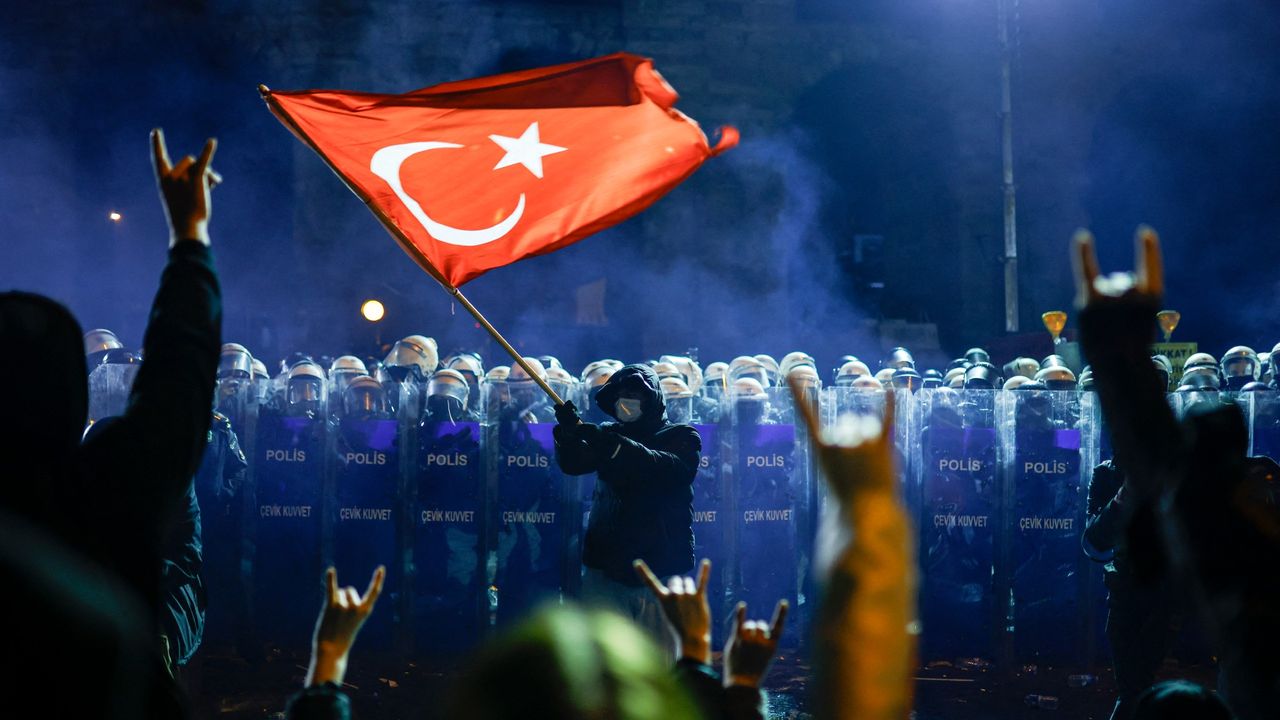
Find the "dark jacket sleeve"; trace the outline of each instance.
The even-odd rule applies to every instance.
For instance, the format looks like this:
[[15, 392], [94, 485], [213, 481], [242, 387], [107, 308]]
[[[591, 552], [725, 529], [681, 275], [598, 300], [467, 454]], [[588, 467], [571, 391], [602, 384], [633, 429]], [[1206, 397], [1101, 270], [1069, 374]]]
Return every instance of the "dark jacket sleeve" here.
[[1151, 304], [1135, 302], [1111, 302], [1085, 308], [1080, 315], [1081, 337], [1085, 356], [1092, 365], [1098, 396], [1111, 433], [1116, 456], [1136, 489], [1149, 496], [1158, 494], [1166, 479], [1177, 474], [1182, 449], [1179, 425], [1165, 398], [1165, 393], [1150, 359], [1150, 344], [1154, 339], [1154, 317], [1158, 308]]
[[598, 469], [595, 455], [591, 448], [572, 431], [558, 424], [553, 429], [553, 436], [555, 440], [555, 455], [557, 463], [562, 472], [569, 475], [581, 475], [594, 472]]
[[764, 720], [763, 692], [756, 688], [737, 686], [724, 688], [718, 673], [708, 665], [683, 657], [676, 663], [675, 672], [677, 679], [698, 705], [703, 717], [709, 720]]
[[349, 697], [334, 683], [325, 683], [318, 686], [308, 687], [291, 697], [286, 708], [286, 719], [291, 720], [349, 720], [351, 713]]
[[1103, 464], [1095, 468], [1088, 490], [1088, 512], [1083, 539], [1087, 552], [1092, 557], [1094, 553], [1107, 553], [1114, 550], [1124, 536], [1126, 525], [1130, 515], [1129, 509], [1119, 495], [1123, 482], [1123, 475], [1111, 466]]
[[601, 469], [608, 468], [613, 472], [601, 475], [601, 482], [610, 482], [616, 486], [626, 486], [637, 483], [653, 483], [657, 485], [690, 485], [697, 476], [701, 446], [700, 437], [695, 429], [686, 425], [677, 425], [663, 430], [655, 436], [655, 449], [616, 433], [606, 433], [607, 443], [615, 443], [599, 450]]
[[149, 602], [156, 603], [160, 545], [167, 524], [178, 514], [200, 461], [207, 439], [220, 343], [221, 309], [220, 292], [209, 249], [197, 242], [181, 241], [171, 250], [150, 315], [143, 346], [144, 360], [130, 394], [129, 404], [122, 419], [87, 441], [80, 452], [85, 473], [82, 504], [88, 507], [85, 521], [99, 527], [94, 535], [111, 541], [95, 551], [136, 587]]

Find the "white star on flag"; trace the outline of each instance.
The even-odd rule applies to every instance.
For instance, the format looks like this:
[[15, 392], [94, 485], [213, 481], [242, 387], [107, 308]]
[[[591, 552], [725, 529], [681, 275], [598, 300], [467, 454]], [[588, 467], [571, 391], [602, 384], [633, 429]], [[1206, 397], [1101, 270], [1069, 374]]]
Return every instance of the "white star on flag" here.
[[494, 170], [518, 164], [522, 165], [540, 180], [543, 176], [542, 157], [565, 151], [567, 148], [547, 144], [540, 142], [538, 123], [534, 121], [518, 139], [499, 135], [490, 135], [489, 138], [507, 152], [494, 167]]

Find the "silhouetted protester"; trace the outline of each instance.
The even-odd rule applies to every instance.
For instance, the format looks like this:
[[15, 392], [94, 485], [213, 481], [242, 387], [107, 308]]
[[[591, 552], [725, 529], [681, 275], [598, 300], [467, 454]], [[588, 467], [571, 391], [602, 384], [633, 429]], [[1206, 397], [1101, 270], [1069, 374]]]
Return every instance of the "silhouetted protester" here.
[[706, 592], [712, 563], [704, 558], [700, 565], [697, 579], [675, 576], [664, 586], [641, 559], [635, 562], [636, 572], [658, 601], [669, 629], [676, 643], [676, 677], [697, 702], [704, 718], [708, 720], [763, 720], [765, 710], [761, 684], [771, 665], [784, 627], [789, 605], [786, 599], [778, 601], [772, 622], [746, 620], [746, 603], [739, 603], [723, 653], [724, 667], [723, 677], [712, 668], [711, 635], [711, 612]]
[[1232, 714], [1220, 698], [1199, 685], [1181, 680], [1173, 680], [1154, 684], [1135, 700], [1133, 716], [1134, 720], [1232, 720]]
[[[1118, 694], [1111, 716], [1112, 720], [1125, 720], [1132, 717], [1136, 699], [1151, 686], [1166, 654], [1177, 597], [1165, 567], [1156, 510], [1153, 505], [1136, 503], [1121, 470], [1112, 460], [1095, 467], [1088, 491], [1086, 527], [1082, 540], [1087, 554], [1093, 559], [1106, 562], [1104, 579], [1108, 592], [1108, 615], [1106, 629]], [[1145, 563], [1135, 565], [1130, 546]]]
[[[87, 417], [87, 384], [81, 327], [64, 307], [42, 296], [18, 292], [0, 294], [0, 371], [11, 377], [24, 377], [33, 358], [40, 358], [44, 380], [39, 383], [15, 383], [8, 391], [10, 401], [25, 412], [0, 413], [0, 508], [21, 516], [96, 564], [106, 583], [118, 582], [135, 595], [148, 617], [155, 617], [161, 602], [161, 561], [165, 531], [183, 502], [205, 444], [220, 342], [221, 306], [219, 289], [208, 246], [209, 188], [217, 177], [208, 167], [216, 145], [211, 139], [199, 159], [188, 156], [175, 166], [169, 162], [160, 132], [152, 133], [156, 170], [171, 229], [169, 255], [142, 344], [146, 359], [138, 373], [124, 416], [84, 445], [80, 441]], [[48, 674], [42, 684], [16, 688], [7, 672], [4, 681], [8, 697], [44, 697], [49, 692], [77, 692], [65, 662], [42, 668]], [[146, 717], [160, 717], [181, 712], [173, 695], [158, 694]], [[37, 627], [59, 622], [36, 605], [20, 621]], [[159, 639], [154, 630], [148, 634], [157, 667]], [[79, 652], [74, 642], [62, 646], [69, 657]], [[23, 657], [28, 649], [6, 646], [6, 651]], [[139, 682], [145, 684], [149, 668], [138, 667]]]
[[598, 408], [618, 422], [599, 425], [582, 422], [571, 401], [556, 407], [556, 459], [562, 471], [573, 476], [596, 472], [598, 477], [583, 545], [583, 597], [588, 602], [612, 608], [649, 630], [656, 641], [666, 644], [670, 638], [656, 602], [634, 572], [633, 562], [640, 558], [662, 577], [688, 573], [693, 568], [692, 485], [697, 473], [702, 443], [694, 427], [669, 423], [657, 375], [646, 365], [627, 365], [613, 374], [595, 397]]
[[1142, 228], [1137, 239], [1139, 262], [1135, 280], [1119, 274], [1100, 278], [1091, 235], [1078, 233], [1074, 251], [1083, 349], [1092, 366], [1096, 388], [1126, 480], [1123, 503], [1154, 509], [1162, 541], [1160, 548], [1141, 554], [1131, 541], [1127, 553], [1136, 571], [1143, 574], [1167, 561], [1173, 580], [1188, 587], [1209, 631], [1219, 662], [1219, 686], [1228, 705], [1240, 720], [1274, 717], [1280, 698], [1280, 594], [1280, 524], [1273, 509], [1249, 501], [1256, 478], [1245, 455], [1249, 436], [1239, 409], [1234, 403], [1191, 408], [1180, 425], [1166, 401], [1149, 358], [1149, 346], [1154, 338], [1154, 318], [1162, 299], [1163, 277], [1158, 238], [1149, 228]]
[[151, 625], [134, 594], [79, 554], [70, 552], [64, 542], [23, 518], [0, 508], [0, 583], [5, 589], [5, 606], [22, 613], [7, 624], [0, 659], [7, 698], [5, 715], [15, 717], [34, 704], [40, 709], [31, 715], [50, 718], [96, 718], [126, 720], [148, 717], [150, 692], [162, 682], [151, 641]]

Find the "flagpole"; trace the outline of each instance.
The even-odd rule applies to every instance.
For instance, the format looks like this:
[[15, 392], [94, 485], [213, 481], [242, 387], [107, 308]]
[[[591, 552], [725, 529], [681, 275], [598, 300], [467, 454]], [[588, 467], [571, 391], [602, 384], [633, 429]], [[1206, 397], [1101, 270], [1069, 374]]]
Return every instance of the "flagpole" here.
[[563, 400], [528, 363], [520, 354], [464, 295], [459, 288], [452, 286], [445, 287], [481, 325], [512, 357], [552, 400], [556, 406], [563, 404]]

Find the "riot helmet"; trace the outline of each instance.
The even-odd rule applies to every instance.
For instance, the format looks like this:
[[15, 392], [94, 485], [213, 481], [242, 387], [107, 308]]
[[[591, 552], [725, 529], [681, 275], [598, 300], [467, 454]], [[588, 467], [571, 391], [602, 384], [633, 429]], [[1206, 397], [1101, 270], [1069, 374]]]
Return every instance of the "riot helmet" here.
[[1048, 390], [1073, 391], [1077, 389], [1076, 376], [1072, 371], [1064, 366], [1057, 366], [1051, 365], [1043, 368], [1036, 373], [1035, 382], [1043, 384]]
[[224, 343], [221, 349], [217, 374], [217, 389], [218, 399], [217, 406], [225, 410], [229, 404], [233, 404], [233, 398], [240, 397], [241, 390], [252, 383], [253, 375], [253, 359], [247, 349], [236, 343]]
[[934, 369], [928, 369], [922, 374], [921, 389], [935, 389], [943, 386], [943, 377], [941, 373]]
[[326, 400], [326, 385], [324, 373], [321, 367], [313, 361], [305, 360], [294, 365], [289, 371], [286, 392], [286, 411], [289, 416], [296, 417], [306, 416], [311, 417], [319, 417], [325, 408]]
[[576, 379], [568, 372], [561, 367], [548, 367], [546, 370], [546, 379], [548, 384], [556, 394], [560, 396], [562, 400], [571, 400], [577, 384]]
[[754, 359], [764, 368], [768, 383], [765, 387], [776, 385], [779, 378], [779, 363], [771, 355], [761, 353], [754, 356]]
[[427, 412], [428, 419], [435, 421], [458, 421], [462, 419], [467, 408], [470, 393], [468, 384], [461, 372], [446, 367], [435, 372], [428, 383]]
[[890, 351], [889, 356], [882, 362], [882, 367], [894, 369], [910, 368], [914, 370], [915, 366], [914, 358], [906, 348], [902, 347], [895, 347]]
[[271, 378], [263, 361], [255, 358], [251, 363], [255, 394], [259, 404], [264, 404], [270, 399], [271, 391]]
[[659, 361], [652, 366], [654, 372], [660, 380], [664, 378], [671, 378], [675, 377], [683, 380], [683, 375], [673, 363], [663, 361]]
[[1240, 390], [1247, 384], [1258, 379], [1260, 372], [1260, 362], [1256, 353], [1250, 348], [1246, 346], [1234, 346], [1224, 354], [1221, 361], [1221, 375], [1226, 379], [1226, 390]]
[[718, 403], [726, 394], [729, 364], [717, 361], [708, 365], [703, 376], [705, 395], [710, 399]]
[[837, 372], [834, 384], [838, 387], [849, 387], [853, 385], [857, 378], [871, 376], [869, 368], [863, 363], [855, 359], [847, 362], [842, 365]]
[[1258, 354], [1260, 371], [1259, 381], [1269, 385], [1273, 376], [1271, 364], [1271, 352], [1263, 352]]
[[803, 389], [820, 390], [822, 386], [821, 380], [815, 367], [811, 364], [806, 363], [804, 364], [796, 364], [792, 366], [787, 375], [788, 380], [794, 379]]
[[995, 388], [999, 378], [995, 366], [989, 362], [983, 361], [977, 361], [964, 371], [963, 387], [967, 390], [990, 390]]
[[1051, 354], [1042, 359], [1040, 363], [1040, 368], [1043, 369], [1051, 367], [1068, 367], [1068, 366], [1065, 360], [1061, 355], [1055, 354]]
[[766, 422], [768, 415], [768, 397], [763, 384], [753, 377], [741, 377], [733, 382], [732, 393], [736, 415], [739, 425], [743, 426], [758, 425]]
[[1241, 388], [1240, 392], [1269, 392], [1273, 389], [1263, 382], [1257, 381], [1253, 381], [1248, 383]]
[[682, 424], [690, 424], [693, 420], [693, 404], [694, 394], [682, 378], [674, 377], [660, 378], [659, 383], [662, 391], [668, 420], [673, 423]]
[[554, 356], [548, 355], [544, 355], [536, 357], [543, 365], [544, 369], [549, 370], [552, 368], [564, 368], [560, 360]]
[[385, 394], [381, 385], [377, 380], [368, 375], [360, 375], [350, 379], [345, 385], [343, 391], [343, 405], [344, 417], [361, 420], [383, 418], [387, 413], [387, 406]]
[[481, 358], [475, 353], [466, 352], [453, 355], [445, 360], [444, 367], [459, 372], [467, 382], [469, 390], [469, 399], [467, 404], [469, 408], [473, 409], [479, 406], [481, 387], [485, 376]]
[[956, 369], [966, 369], [973, 364], [965, 358], [962, 357], [953, 359], [948, 365], [948, 371]]
[[[512, 366], [506, 381], [513, 405], [520, 411], [524, 411], [542, 403], [545, 395], [534, 379], [525, 371], [524, 367], [518, 363]], [[524, 360], [539, 378], [545, 382], [547, 378], [547, 372], [541, 361], [534, 357], [525, 357]]]
[[1032, 358], [1026, 357], [1018, 357], [1004, 365], [1004, 376], [1011, 378], [1016, 375], [1022, 376], [1028, 379], [1033, 379], [1035, 375], [1040, 369], [1040, 364]]
[[1017, 389], [1027, 384], [1036, 382], [1032, 379], [1020, 374], [1014, 374], [1009, 379], [1004, 382], [1002, 389], [1006, 391]]
[[954, 389], [960, 389], [964, 387], [965, 381], [966, 368], [962, 367], [953, 367], [947, 371], [943, 379], [944, 386]]
[[90, 373], [96, 365], [103, 364], [105, 355], [109, 351], [124, 348], [123, 344], [111, 330], [98, 328], [84, 333], [83, 338], [87, 366]]
[[813, 357], [801, 351], [792, 351], [783, 357], [779, 364], [779, 372], [781, 377], [786, 378], [791, 370], [796, 367], [802, 365], [808, 365], [816, 368], [816, 363]]
[[332, 385], [332, 392], [343, 398], [346, 386], [356, 377], [362, 375], [368, 375], [367, 368], [359, 358], [351, 355], [344, 355], [335, 359], [330, 367], [329, 378]]
[[864, 392], [884, 392], [885, 388], [883, 384], [870, 375], [863, 375], [855, 377], [850, 386], [852, 389]]
[[882, 387], [887, 390], [892, 388], [892, 380], [895, 370], [894, 368], [886, 367], [887, 368], [882, 368], [875, 373], [874, 378], [881, 383]]
[[767, 368], [760, 361], [750, 356], [739, 356], [730, 363], [727, 380], [730, 385], [740, 379], [747, 378], [753, 379], [763, 387], [768, 387], [772, 386]]
[[288, 374], [292, 367], [298, 363], [306, 361], [313, 361], [312, 355], [299, 351], [294, 351], [280, 361], [280, 371], [278, 375], [287, 379]]
[[1182, 391], [1185, 386], [1193, 390], [1206, 391], [1218, 391], [1222, 388], [1216, 366], [1209, 366], [1201, 365], [1184, 371], [1178, 391]]
[[437, 345], [434, 339], [420, 335], [411, 335], [403, 338], [394, 344], [384, 360], [384, 368], [389, 376], [398, 382], [402, 382], [411, 378], [418, 382], [424, 382], [434, 372], [438, 365], [438, 354]]
[[699, 394], [703, 383], [703, 374], [701, 369], [695, 361], [685, 356], [664, 355], [659, 358], [660, 362], [668, 362], [675, 366], [682, 375], [688, 387], [695, 395]]
[[893, 388], [904, 389], [913, 392], [922, 388], [923, 383], [923, 379], [919, 373], [912, 367], [903, 367], [894, 372], [891, 379]]
[[1169, 387], [1173, 372], [1173, 366], [1168, 357], [1162, 354], [1152, 355], [1152, 361], [1155, 368], [1160, 379], [1160, 386], [1161, 392], [1168, 392]]
[[986, 350], [980, 347], [973, 347], [966, 351], [964, 355], [965, 360], [972, 365], [991, 362], [989, 354]]

